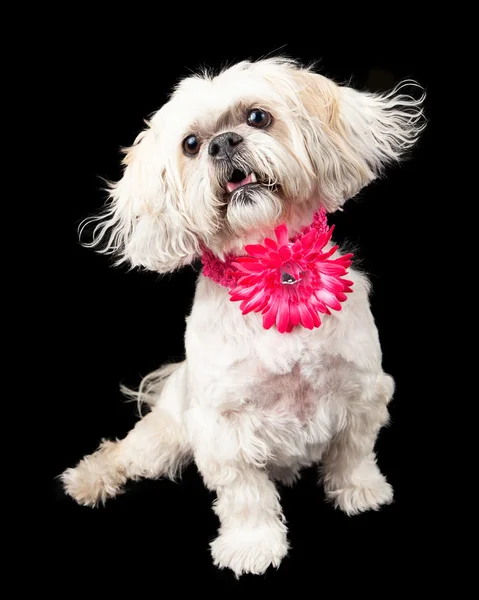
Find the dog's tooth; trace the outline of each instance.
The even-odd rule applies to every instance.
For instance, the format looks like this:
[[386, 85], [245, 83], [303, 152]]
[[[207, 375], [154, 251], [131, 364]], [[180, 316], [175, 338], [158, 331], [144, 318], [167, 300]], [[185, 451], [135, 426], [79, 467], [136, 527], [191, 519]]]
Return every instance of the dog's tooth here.
[[255, 173], [251, 173], [250, 175], [251, 181], [252, 182], [254, 183], [258, 181], [257, 180]]

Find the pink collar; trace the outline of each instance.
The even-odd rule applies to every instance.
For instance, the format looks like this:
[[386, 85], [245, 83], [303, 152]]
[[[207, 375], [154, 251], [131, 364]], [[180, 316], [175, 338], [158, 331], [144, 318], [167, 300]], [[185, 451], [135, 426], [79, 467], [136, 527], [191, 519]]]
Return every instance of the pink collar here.
[[289, 332], [298, 325], [311, 329], [322, 324], [318, 313], [331, 314], [329, 309], [341, 310], [341, 303], [347, 298], [346, 293], [350, 293], [353, 282], [342, 278], [351, 263], [352, 254], [330, 258], [337, 251], [338, 245], [327, 251], [322, 251], [331, 238], [334, 227], [329, 228], [325, 211], [321, 208], [313, 216], [312, 222], [290, 240], [285, 223], [275, 229], [276, 241], [267, 237], [262, 244], [246, 245], [244, 256], [227, 255], [222, 261], [207, 248], [202, 253], [203, 274], [219, 284], [230, 289], [230, 301], [241, 301], [240, 308], [244, 315], [252, 311], [263, 313], [263, 327], [268, 330], [274, 323], [280, 333]]

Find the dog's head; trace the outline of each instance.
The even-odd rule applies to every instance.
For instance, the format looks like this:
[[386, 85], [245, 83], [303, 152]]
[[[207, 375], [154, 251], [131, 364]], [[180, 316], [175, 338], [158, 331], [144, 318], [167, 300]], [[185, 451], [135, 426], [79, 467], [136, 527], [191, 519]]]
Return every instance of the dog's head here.
[[207, 74], [190, 77], [180, 82], [168, 102], [153, 117], [125, 156], [123, 178], [110, 189], [111, 197], [105, 214], [99, 217], [92, 245], [100, 245], [103, 251], [117, 254], [119, 261], [166, 273], [195, 259], [204, 245], [218, 254], [241, 249], [245, 243], [260, 239], [282, 220], [294, 231], [306, 224], [320, 205], [331, 213], [378, 176], [387, 163], [398, 161], [415, 142], [422, 127], [422, 101], [400, 93], [399, 88], [382, 95], [359, 92], [342, 86], [289, 60], [274, 58], [251, 63], [242, 62], [213, 77]]

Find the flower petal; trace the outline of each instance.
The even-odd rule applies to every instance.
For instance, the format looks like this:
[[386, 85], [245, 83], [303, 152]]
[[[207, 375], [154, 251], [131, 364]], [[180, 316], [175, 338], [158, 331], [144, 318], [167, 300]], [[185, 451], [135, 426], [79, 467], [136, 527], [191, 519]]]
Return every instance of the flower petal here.
[[321, 320], [319, 316], [318, 311], [310, 304], [306, 305], [313, 319], [314, 328], [315, 327], [319, 327], [321, 324]]
[[291, 250], [288, 246], [284, 245], [286, 246], [281, 246], [278, 251], [279, 256], [283, 262], [285, 262], [291, 259], [292, 254]]
[[258, 286], [254, 285], [249, 287], [243, 287], [239, 286], [230, 291], [230, 300], [234, 302], [239, 300], [250, 299], [251, 295], [256, 293], [257, 287]]
[[272, 269], [276, 269], [280, 267], [283, 261], [282, 260], [280, 256], [277, 252], [271, 252], [267, 258], [261, 259], [261, 264], [262, 264], [267, 268]]
[[288, 244], [288, 232], [286, 224], [282, 224], [275, 228], [275, 235], [280, 246]]
[[[329, 258], [331, 256], [338, 250], [338, 246], [334, 246], [329, 249], [329, 250], [324, 252], [320, 251], [318, 256], [316, 257], [321, 260], [325, 260]], [[309, 261], [310, 260], [312, 259], [314, 255], [310, 254], [308, 257]]]
[[257, 258], [261, 258], [268, 254], [268, 249], [263, 246], [260, 244], [252, 244], [250, 245], [246, 245], [245, 247], [245, 251], [251, 256]]
[[254, 273], [250, 273], [241, 275], [236, 284], [241, 287], [249, 286], [253, 284], [262, 284], [263, 278], [262, 274]]
[[232, 263], [236, 266], [241, 270], [245, 272], [259, 272], [265, 270], [265, 266], [260, 263], [257, 258], [244, 257], [238, 258], [238, 262]]
[[315, 296], [313, 296], [310, 300], [311, 303], [314, 308], [318, 311], [324, 314], [330, 314], [329, 310], [324, 303]]
[[300, 315], [298, 307], [299, 306], [295, 303], [290, 301], [289, 306], [290, 316], [290, 320], [293, 326], [299, 325], [300, 321]]
[[279, 301], [279, 297], [275, 297], [271, 299], [270, 306], [266, 312], [264, 312], [263, 321], [263, 327], [269, 330], [276, 321], [276, 317], [278, 309]]
[[310, 313], [308, 309], [305, 304], [301, 303], [297, 305], [298, 307], [299, 312], [300, 316], [300, 321], [302, 326], [310, 330], [314, 328], [314, 322]]
[[302, 279], [303, 275], [303, 271], [301, 267], [297, 263], [293, 262], [290, 263], [291, 269], [291, 273], [298, 281]]
[[301, 243], [302, 249], [305, 252], [309, 251], [312, 247], [315, 241], [316, 237], [316, 232], [313, 230], [308, 233], [301, 239]]
[[347, 267], [351, 265], [351, 259], [354, 255], [350, 253], [351, 254], [344, 255], [339, 257], [335, 259], [332, 259], [328, 262], [335, 264], [335, 263], [340, 264], [341, 264], [346, 267]]
[[339, 293], [343, 291], [344, 287], [342, 281], [338, 278], [333, 277], [325, 274], [321, 278], [321, 283], [324, 288], [333, 293]]
[[289, 300], [288, 298], [284, 296], [280, 298], [276, 320], [276, 326], [279, 332], [280, 333], [284, 333], [287, 329], [288, 325], [290, 321]]
[[264, 242], [265, 246], [269, 248], [269, 249], [276, 250], [278, 249], [278, 246], [275, 241], [270, 238], [265, 238]]
[[333, 229], [334, 231], [334, 227], [333, 225], [330, 229], [321, 234], [317, 237], [313, 247], [315, 251], [316, 250], [320, 250], [325, 247], [327, 243], [331, 240]]
[[341, 306], [335, 295], [324, 288], [316, 292], [316, 297], [320, 300], [327, 306], [336, 310], [340, 310]]
[[[244, 273], [250, 274], [251, 272], [249, 268], [248, 267], [252, 260], [255, 264], [259, 264], [257, 260], [257, 259], [249, 257], [239, 257], [236, 262], [232, 263], [233, 266]], [[263, 265], [261, 269], [264, 269]]]
[[331, 261], [323, 261], [325, 262], [318, 261], [316, 264], [318, 270], [322, 273], [328, 274], [334, 276], [342, 275], [346, 274], [346, 267], [340, 264], [334, 263]]
[[240, 308], [243, 314], [247, 314], [252, 311], [256, 312], [260, 312], [267, 304], [270, 295], [264, 289], [260, 289], [257, 293], [249, 298], [247, 298], [241, 303]]

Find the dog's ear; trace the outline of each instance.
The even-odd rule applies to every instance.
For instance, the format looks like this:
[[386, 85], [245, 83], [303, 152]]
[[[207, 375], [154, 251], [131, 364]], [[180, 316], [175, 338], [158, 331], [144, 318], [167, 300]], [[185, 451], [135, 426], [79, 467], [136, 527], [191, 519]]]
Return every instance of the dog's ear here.
[[[327, 211], [335, 211], [348, 199], [352, 197], [379, 175], [387, 164], [399, 161], [414, 144], [425, 125], [422, 106], [425, 96], [420, 87], [413, 82], [405, 82], [388, 93], [376, 94], [357, 91], [349, 87], [338, 85], [325, 77], [305, 69], [297, 69], [295, 75], [298, 86], [298, 97], [302, 105], [305, 141], [318, 181], [318, 190]], [[421, 91], [416, 98], [403, 92], [406, 87]]]
[[199, 241], [189, 227], [188, 219], [182, 207], [182, 194], [177, 165], [169, 161], [175, 161], [175, 154], [168, 151], [161, 139], [161, 116], [159, 111], [144, 131], [140, 133], [131, 147], [125, 150], [125, 156], [123, 160], [124, 172], [119, 182], [109, 185], [109, 199], [104, 213], [97, 217], [86, 220], [82, 229], [89, 225], [95, 225], [93, 232], [93, 240], [85, 245], [97, 248], [99, 252], [115, 255], [117, 264], [127, 263], [134, 267], [141, 267], [162, 273], [169, 272], [191, 262], [199, 253]]

